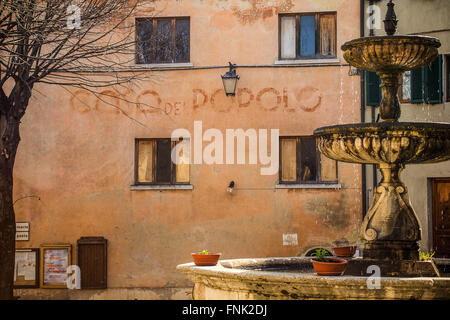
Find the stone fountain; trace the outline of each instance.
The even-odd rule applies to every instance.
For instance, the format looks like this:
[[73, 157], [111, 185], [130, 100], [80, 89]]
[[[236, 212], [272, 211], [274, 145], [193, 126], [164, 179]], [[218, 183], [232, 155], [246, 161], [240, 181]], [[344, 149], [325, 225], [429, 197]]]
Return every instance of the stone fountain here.
[[[403, 72], [430, 64], [437, 55], [440, 44], [439, 39], [422, 36], [395, 36], [397, 22], [392, 1], [388, 3], [385, 25], [387, 36], [365, 37], [346, 42], [342, 47], [346, 61], [351, 65], [360, 69], [375, 72], [381, 77], [383, 97], [380, 106], [380, 122], [337, 125], [315, 129], [314, 135], [318, 138], [318, 149], [329, 158], [350, 163], [376, 164], [382, 175], [381, 181], [377, 186], [372, 204], [364, 219], [361, 229], [361, 237], [364, 242], [363, 256], [349, 259], [344, 275], [339, 277], [315, 275], [308, 257], [248, 259], [225, 260], [212, 267], [198, 267], [192, 264], [180, 265], [176, 268], [195, 282], [193, 297], [197, 299], [435, 299], [450, 299], [450, 277], [442, 276], [433, 261], [419, 261], [417, 242], [421, 239], [421, 227], [407, 194], [407, 188], [400, 178], [400, 173], [406, 164], [431, 163], [450, 159], [450, 123], [411, 123], [399, 122], [401, 110], [397, 95], [400, 78]], [[368, 286], [367, 267], [377, 265], [381, 273], [381, 286], [375, 291]]]
[[380, 76], [383, 97], [379, 109], [381, 122], [373, 123], [352, 124], [318, 128], [314, 133], [319, 140], [318, 146], [320, 151], [329, 158], [341, 161], [355, 163], [376, 164], [382, 175], [381, 181], [377, 186], [372, 204], [364, 219], [361, 230], [361, 236], [365, 242], [363, 250], [363, 259], [350, 261], [345, 274], [360, 274], [364, 266], [374, 264], [380, 266], [383, 275], [402, 276], [437, 276], [438, 272], [432, 262], [419, 262], [417, 241], [421, 240], [421, 231], [420, 224], [408, 198], [407, 189], [400, 179], [400, 173], [406, 164], [439, 162], [450, 159], [450, 123], [406, 123], [398, 122], [401, 112], [399, 101], [397, 95], [400, 78], [405, 71], [428, 65], [437, 57], [440, 44], [439, 39], [422, 36], [394, 36], [397, 22], [391, 0], [385, 22], [386, 36], [368, 37], [348, 41], [342, 47], [346, 61], [351, 65], [360, 69], [375, 72]]

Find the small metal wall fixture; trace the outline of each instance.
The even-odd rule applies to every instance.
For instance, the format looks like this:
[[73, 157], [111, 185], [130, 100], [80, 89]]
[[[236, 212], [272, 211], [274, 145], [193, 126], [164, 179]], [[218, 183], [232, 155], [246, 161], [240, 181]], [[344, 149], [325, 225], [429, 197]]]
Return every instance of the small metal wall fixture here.
[[221, 76], [222, 78], [224, 89], [227, 96], [235, 96], [236, 89], [237, 85], [237, 81], [241, 78], [236, 74], [236, 65], [229, 62], [229, 71], [225, 74]]
[[235, 186], [235, 182], [233, 181], [231, 181], [228, 186], [227, 189], [228, 192], [231, 193], [233, 192]]

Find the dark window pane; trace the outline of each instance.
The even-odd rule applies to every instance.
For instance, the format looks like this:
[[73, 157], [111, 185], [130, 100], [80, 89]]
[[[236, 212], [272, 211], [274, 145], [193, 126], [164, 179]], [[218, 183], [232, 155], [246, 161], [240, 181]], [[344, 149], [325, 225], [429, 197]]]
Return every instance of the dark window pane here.
[[424, 68], [419, 68], [411, 71], [411, 103], [422, 103], [424, 100], [424, 88], [423, 84], [424, 80]]
[[137, 46], [136, 63], [141, 64], [147, 64], [152, 62], [152, 55], [153, 21], [150, 19], [137, 19], [136, 22]]
[[300, 55], [303, 57], [311, 57], [315, 56], [315, 46], [316, 48], [315, 39], [315, 16], [301, 16], [300, 21]]
[[156, 52], [155, 63], [169, 63], [173, 62], [172, 30], [172, 24], [171, 20], [157, 20], [156, 43]]
[[170, 139], [166, 139], [162, 140], [158, 140], [157, 143], [156, 171], [156, 182], [163, 183], [170, 183], [171, 169], [171, 144]]
[[381, 80], [379, 76], [374, 72], [367, 71], [365, 72], [366, 80], [366, 105], [369, 106], [379, 106], [381, 102], [382, 94], [380, 86], [381, 82]]
[[300, 175], [300, 181], [317, 181], [317, 157], [316, 142], [314, 137], [308, 137], [306, 138], [301, 138], [300, 143], [300, 166], [301, 170]]
[[433, 104], [442, 103], [442, 55], [438, 55], [438, 57], [432, 62], [430, 66], [425, 67], [425, 95], [426, 103]]
[[176, 19], [175, 52], [175, 62], [190, 62], [190, 23], [189, 19]]

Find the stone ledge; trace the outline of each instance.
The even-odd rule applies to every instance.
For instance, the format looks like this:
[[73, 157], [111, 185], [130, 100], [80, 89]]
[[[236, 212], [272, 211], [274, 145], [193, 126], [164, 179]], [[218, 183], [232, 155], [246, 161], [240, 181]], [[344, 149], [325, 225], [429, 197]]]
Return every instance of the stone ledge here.
[[277, 60], [273, 63], [276, 65], [303, 65], [307, 64], [308, 65], [315, 64], [319, 65], [324, 64], [339, 64], [341, 59], [337, 58], [331, 58], [329, 59], [297, 59], [287, 60], [289, 59], [283, 60]]
[[195, 186], [188, 184], [190, 185], [134, 185], [130, 186], [130, 190], [133, 191], [137, 191], [154, 190], [158, 191], [159, 190], [193, 190]]
[[140, 288], [111, 288], [94, 290], [86, 289], [77, 290], [61, 289], [44, 289], [40, 288], [26, 289], [14, 289], [14, 295], [19, 296], [19, 300], [192, 300], [192, 287], [148, 288]]
[[318, 183], [316, 184], [279, 184], [275, 185], [275, 189], [341, 189], [342, 185], [338, 183]]

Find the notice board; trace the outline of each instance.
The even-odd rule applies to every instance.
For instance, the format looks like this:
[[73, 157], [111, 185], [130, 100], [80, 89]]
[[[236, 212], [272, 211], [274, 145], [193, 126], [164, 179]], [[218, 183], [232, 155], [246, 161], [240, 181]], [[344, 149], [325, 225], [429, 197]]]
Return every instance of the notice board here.
[[67, 288], [66, 282], [67, 276], [67, 269], [69, 265], [71, 265], [71, 244], [47, 244], [41, 245], [40, 260], [40, 268], [41, 270], [40, 283], [41, 288]]
[[39, 287], [39, 248], [25, 248], [23, 249], [16, 249], [15, 254], [14, 282], [14, 288], [35, 288]]

